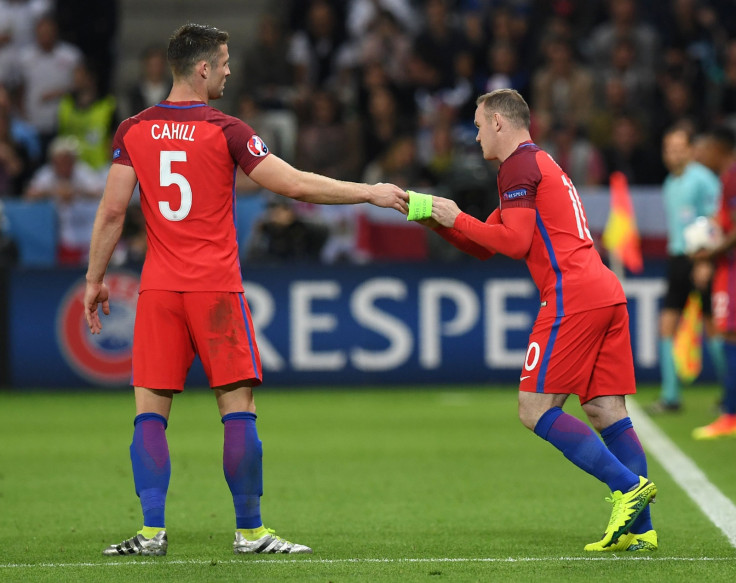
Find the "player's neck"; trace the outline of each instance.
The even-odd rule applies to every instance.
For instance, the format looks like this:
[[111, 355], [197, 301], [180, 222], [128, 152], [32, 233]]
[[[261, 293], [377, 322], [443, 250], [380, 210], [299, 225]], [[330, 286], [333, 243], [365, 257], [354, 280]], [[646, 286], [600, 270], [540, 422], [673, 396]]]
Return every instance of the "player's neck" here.
[[498, 155], [499, 162], [503, 162], [515, 152], [521, 143], [532, 141], [528, 131], [518, 131], [520, 132], [515, 132], [509, 135], [505, 143], [500, 149], [499, 156]]
[[166, 101], [177, 102], [200, 101], [206, 104], [209, 103], [207, 92], [203, 87], [201, 90], [189, 83], [178, 81], [180, 82], [175, 81], [169, 94]]

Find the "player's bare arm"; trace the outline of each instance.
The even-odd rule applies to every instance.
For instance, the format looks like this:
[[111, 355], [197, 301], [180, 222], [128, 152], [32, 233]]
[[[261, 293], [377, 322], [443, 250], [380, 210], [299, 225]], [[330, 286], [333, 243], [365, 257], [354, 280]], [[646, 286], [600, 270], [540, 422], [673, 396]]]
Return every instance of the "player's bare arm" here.
[[406, 214], [408, 213], [408, 194], [402, 189], [392, 184], [381, 183], [373, 185], [336, 180], [322, 175], [300, 171], [271, 153], [250, 172], [250, 178], [263, 187], [278, 194], [300, 201], [319, 204], [356, 204], [365, 202], [384, 208], [392, 208]]
[[108, 290], [103, 281], [108, 264], [122, 231], [126, 210], [137, 182], [136, 174], [132, 167], [120, 164], [113, 164], [109, 172], [104, 192], [96, 216], [93, 228], [88, 269], [86, 277], [87, 281], [84, 300], [85, 318], [92, 334], [98, 334], [102, 328], [98, 310], [100, 303], [104, 314], [109, 314]]

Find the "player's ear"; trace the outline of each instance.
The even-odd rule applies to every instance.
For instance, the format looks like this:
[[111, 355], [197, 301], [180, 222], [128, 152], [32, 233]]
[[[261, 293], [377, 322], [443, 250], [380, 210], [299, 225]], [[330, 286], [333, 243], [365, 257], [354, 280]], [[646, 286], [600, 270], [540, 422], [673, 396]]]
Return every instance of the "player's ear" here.
[[198, 63], [197, 68], [198, 73], [203, 79], [207, 79], [210, 71], [210, 65], [207, 60], [203, 60]]
[[494, 129], [499, 132], [503, 124], [502, 123], [503, 120], [499, 113], [495, 112], [494, 113], [493, 115]]

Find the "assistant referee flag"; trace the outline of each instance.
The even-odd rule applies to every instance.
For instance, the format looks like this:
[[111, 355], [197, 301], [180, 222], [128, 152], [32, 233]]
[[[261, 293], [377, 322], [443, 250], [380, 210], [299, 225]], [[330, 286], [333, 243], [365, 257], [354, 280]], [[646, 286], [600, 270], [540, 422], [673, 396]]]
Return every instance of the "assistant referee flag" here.
[[611, 204], [609, 216], [603, 234], [602, 242], [607, 251], [620, 260], [626, 268], [635, 273], [640, 273], [643, 269], [643, 262], [639, 234], [637, 229], [635, 216], [626, 178], [619, 170], [610, 175], [610, 186]]

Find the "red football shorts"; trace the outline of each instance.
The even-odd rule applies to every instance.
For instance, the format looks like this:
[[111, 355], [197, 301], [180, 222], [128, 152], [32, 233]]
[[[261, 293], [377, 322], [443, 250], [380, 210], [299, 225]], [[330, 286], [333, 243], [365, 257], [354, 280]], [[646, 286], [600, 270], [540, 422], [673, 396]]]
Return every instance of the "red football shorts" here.
[[736, 332], [736, 307], [732, 301], [736, 296], [736, 266], [729, 261], [725, 260], [721, 260], [717, 265], [714, 275], [712, 287], [712, 311], [713, 319], [716, 329], [721, 333], [725, 333]]
[[147, 290], [140, 293], [137, 305], [133, 344], [133, 371], [131, 384], [145, 388], [183, 390], [186, 377], [195, 355], [200, 357], [211, 387], [217, 387], [241, 381], [251, 386], [260, 385], [262, 378], [261, 364], [248, 305], [242, 293], [222, 292], [176, 292], [157, 290]]
[[536, 320], [530, 337], [524, 365], [520, 378], [520, 390], [528, 392], [577, 394], [582, 404], [598, 396], [632, 394], [636, 392], [634, 368], [629, 329], [629, 319], [626, 304], [619, 304], [560, 317], [544, 317]]

